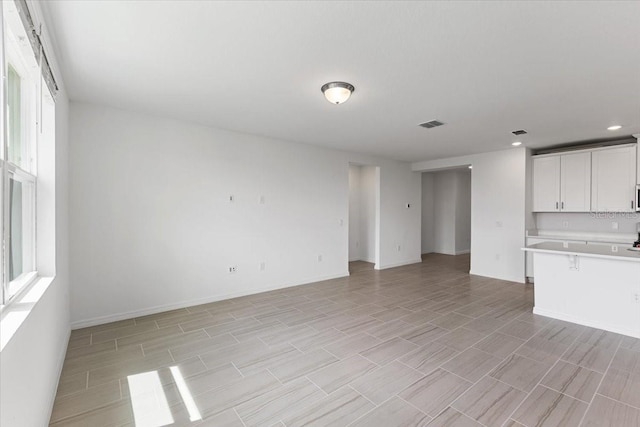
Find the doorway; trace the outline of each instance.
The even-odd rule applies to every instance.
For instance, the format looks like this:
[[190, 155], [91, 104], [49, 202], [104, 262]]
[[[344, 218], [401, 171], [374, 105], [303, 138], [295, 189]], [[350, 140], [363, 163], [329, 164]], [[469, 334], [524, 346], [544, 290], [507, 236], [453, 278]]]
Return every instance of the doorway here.
[[364, 270], [373, 270], [377, 259], [378, 244], [377, 239], [379, 180], [379, 167], [366, 165], [349, 164], [349, 244], [348, 251], [349, 269], [351, 273]]
[[467, 272], [471, 245], [471, 168], [466, 167], [433, 172], [426, 172], [422, 174], [422, 226], [421, 243], [423, 259], [435, 258], [427, 254], [437, 254], [454, 256], [458, 257], [456, 262], [467, 263]]

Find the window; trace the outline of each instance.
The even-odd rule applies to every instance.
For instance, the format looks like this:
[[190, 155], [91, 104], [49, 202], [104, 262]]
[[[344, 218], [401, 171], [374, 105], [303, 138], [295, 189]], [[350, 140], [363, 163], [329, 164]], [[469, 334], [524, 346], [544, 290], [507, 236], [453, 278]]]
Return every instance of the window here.
[[37, 276], [36, 222], [38, 181], [37, 174], [37, 148], [39, 143], [52, 143], [53, 126], [42, 123], [42, 117], [52, 121], [53, 99], [48, 90], [49, 84], [43, 77], [43, 59], [49, 73], [47, 77], [52, 79], [46, 58], [39, 46], [39, 36], [32, 31], [26, 31], [24, 26], [33, 27], [30, 14], [25, 12], [26, 2], [16, 1], [3, 1], [0, 16], [2, 20], [2, 75], [6, 83], [1, 92], [2, 142], [0, 153], [0, 187], [2, 236], [0, 274], [2, 285], [0, 289], [0, 305], [5, 305], [32, 282]]

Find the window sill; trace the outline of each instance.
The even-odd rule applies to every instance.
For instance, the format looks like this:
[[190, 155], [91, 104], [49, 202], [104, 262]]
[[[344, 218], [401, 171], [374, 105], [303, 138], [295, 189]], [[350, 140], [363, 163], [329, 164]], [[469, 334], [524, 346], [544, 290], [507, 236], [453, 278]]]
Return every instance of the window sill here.
[[13, 299], [9, 304], [0, 307], [0, 352], [4, 349], [7, 344], [16, 333], [27, 318], [35, 306], [40, 300], [53, 281], [54, 277], [37, 277], [27, 288]]

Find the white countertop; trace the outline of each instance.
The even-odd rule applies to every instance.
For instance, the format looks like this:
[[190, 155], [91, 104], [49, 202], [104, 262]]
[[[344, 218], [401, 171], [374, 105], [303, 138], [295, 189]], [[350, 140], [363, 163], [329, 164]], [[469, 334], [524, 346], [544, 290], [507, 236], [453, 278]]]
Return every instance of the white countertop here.
[[638, 238], [636, 233], [620, 233], [590, 232], [585, 232], [562, 230], [526, 230], [526, 238], [575, 242], [590, 242], [618, 244], [626, 244], [634, 241]]
[[628, 244], [624, 245], [613, 245], [609, 246], [601, 245], [590, 245], [583, 243], [561, 242], [545, 242], [527, 246], [521, 250], [532, 252], [549, 253], [575, 255], [599, 258], [613, 259], [623, 261], [640, 262], [640, 251], [627, 250], [632, 246]]

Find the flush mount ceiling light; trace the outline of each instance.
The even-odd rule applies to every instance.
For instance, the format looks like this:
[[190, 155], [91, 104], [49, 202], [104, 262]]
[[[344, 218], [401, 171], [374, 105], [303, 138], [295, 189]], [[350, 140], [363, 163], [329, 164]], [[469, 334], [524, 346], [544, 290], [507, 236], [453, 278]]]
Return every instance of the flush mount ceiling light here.
[[321, 89], [325, 97], [330, 103], [337, 105], [346, 102], [350, 98], [351, 94], [355, 89], [353, 85], [345, 82], [329, 82], [322, 86]]
[[608, 127], [607, 130], [612, 131], [618, 130], [622, 128], [622, 126], [620, 125], [615, 125]]
[[519, 141], [515, 141], [517, 142], [513, 142], [512, 145], [513, 146], [519, 146], [523, 143]]

